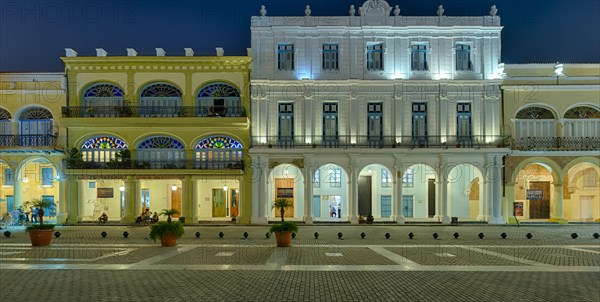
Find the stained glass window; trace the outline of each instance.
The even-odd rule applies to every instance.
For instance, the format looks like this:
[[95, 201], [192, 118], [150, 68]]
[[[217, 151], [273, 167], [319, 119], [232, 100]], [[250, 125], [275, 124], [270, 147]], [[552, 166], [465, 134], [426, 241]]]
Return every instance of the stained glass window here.
[[585, 119], [600, 118], [600, 111], [591, 107], [583, 106], [579, 106], [568, 110], [565, 114], [564, 118], [575, 119]]
[[165, 83], [155, 83], [149, 85], [145, 87], [141, 94], [141, 97], [181, 97], [182, 95], [181, 91], [173, 85]]
[[121, 140], [117, 138], [109, 136], [99, 136], [90, 139], [83, 143], [81, 149], [121, 149], [128, 148], [127, 144]]
[[9, 120], [11, 119], [11, 115], [10, 114], [6, 109], [0, 108], [0, 120]]
[[176, 139], [170, 137], [160, 136], [155, 136], [157, 137], [152, 137], [143, 141], [139, 144], [138, 149], [183, 149], [184, 145]]
[[210, 83], [201, 88], [197, 94], [198, 116], [241, 116], [242, 110], [240, 94], [237, 88], [229, 84], [220, 82], [216, 82], [214, 83]]
[[211, 83], [203, 87], [198, 93], [198, 97], [239, 97], [240, 95], [238, 90], [234, 87], [228, 84], [218, 82], [220, 83]]
[[27, 109], [20, 114], [20, 120], [35, 120], [52, 119], [52, 113], [48, 110], [44, 108], [40, 107], [32, 107]]
[[549, 110], [541, 107], [529, 107], [519, 111], [516, 115], [517, 120], [518, 119], [555, 119], [555, 117], [553, 113]]
[[106, 83], [97, 83], [88, 88], [87, 88], [83, 94], [83, 98], [92, 97], [96, 98], [101, 97], [123, 97], [124, 93], [122, 89], [114, 84]]
[[229, 137], [221, 136], [212, 136], [199, 141], [195, 148], [196, 149], [220, 149], [224, 148], [233, 149], [241, 149], [243, 148], [241, 143]]

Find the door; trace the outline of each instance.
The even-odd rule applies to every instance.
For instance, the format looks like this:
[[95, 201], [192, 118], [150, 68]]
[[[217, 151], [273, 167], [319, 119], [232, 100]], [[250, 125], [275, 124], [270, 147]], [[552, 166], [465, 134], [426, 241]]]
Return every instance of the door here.
[[230, 217], [238, 217], [239, 215], [239, 190], [237, 189], [231, 189], [230, 192], [229, 203], [230, 213]]
[[321, 199], [319, 195], [315, 195], [314, 197], [313, 195], [313, 217], [321, 217]]
[[279, 134], [279, 145], [283, 147], [289, 147], [293, 146], [294, 128], [294, 118], [293, 103], [279, 103]]
[[428, 142], [427, 135], [427, 108], [426, 103], [412, 103], [412, 132], [413, 146], [419, 147], [423, 147], [427, 146]]
[[[288, 199], [292, 205], [294, 205], [294, 179], [290, 178], [275, 178], [275, 195], [277, 199], [282, 198]], [[294, 207], [295, 206], [285, 208], [284, 218], [290, 218], [294, 217]], [[279, 210], [275, 210], [275, 217], [281, 217]]]
[[457, 104], [457, 146], [471, 147], [471, 134], [472, 136], [471, 127], [471, 103], [461, 102]]
[[177, 218], [181, 216], [182, 210], [182, 203], [181, 199], [182, 193], [182, 189], [178, 187], [177, 190], [173, 191], [171, 189], [171, 208], [176, 210], [180, 213], [172, 215], [173, 218]]
[[328, 103], [323, 103], [323, 145], [326, 147], [337, 147], [338, 143], [338, 108], [337, 103]]
[[587, 220], [591, 220], [593, 217], [592, 196], [580, 196], [581, 209], [580, 214], [581, 219]]
[[391, 215], [391, 195], [382, 195], [381, 198], [381, 217], [384, 218], [389, 218]]
[[403, 216], [407, 218], [411, 218], [414, 217], [413, 209], [414, 207], [414, 203], [413, 201], [414, 199], [412, 195], [403, 195], [402, 198], [402, 212]]
[[225, 192], [222, 188], [215, 188], [217, 189], [212, 189], [212, 217], [226, 217], [226, 213]]
[[382, 109], [382, 103], [369, 103], [368, 106], [367, 136], [368, 142], [368, 147], [376, 147], [378, 148], [383, 146], [383, 132]]
[[142, 205], [141, 212], [142, 214], [145, 213], [146, 209], [150, 209], [150, 193], [148, 188], [144, 188], [142, 189], [141, 190], [141, 207]]
[[435, 179], [428, 179], [428, 215], [430, 218], [435, 216], [436, 210], [435, 188]]
[[550, 182], [546, 181], [530, 181], [529, 184], [529, 189], [538, 190], [542, 190], [542, 199], [538, 200], [529, 200], [529, 219], [550, 219], [550, 198], [549, 194], [550, 190]]
[[6, 196], [7, 206], [7, 212], [11, 213], [14, 209], [14, 196], [12, 195], [8, 195]]
[[372, 208], [371, 193], [372, 195], [371, 186], [371, 182], [372, 176], [359, 176], [358, 183], [358, 213], [365, 216], [372, 213]]

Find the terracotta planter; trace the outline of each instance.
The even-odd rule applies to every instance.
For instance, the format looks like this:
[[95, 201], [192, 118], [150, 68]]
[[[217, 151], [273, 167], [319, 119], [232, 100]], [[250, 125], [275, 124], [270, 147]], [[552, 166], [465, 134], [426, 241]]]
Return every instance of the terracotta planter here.
[[276, 237], [277, 247], [287, 247], [291, 246], [292, 235], [291, 237], [292, 232], [275, 232]]
[[54, 229], [46, 229], [44, 230], [29, 230], [27, 231], [29, 234], [32, 246], [45, 246], [50, 245]]
[[167, 233], [161, 237], [161, 245], [164, 247], [169, 247], [176, 246], [176, 238], [173, 234]]

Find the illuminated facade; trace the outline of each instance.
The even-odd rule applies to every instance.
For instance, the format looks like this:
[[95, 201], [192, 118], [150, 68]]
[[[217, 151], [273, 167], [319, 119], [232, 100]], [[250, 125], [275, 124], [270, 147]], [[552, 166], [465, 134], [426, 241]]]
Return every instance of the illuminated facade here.
[[63, 58], [68, 84], [69, 98], [62, 110], [62, 120], [68, 134], [66, 158], [63, 165], [70, 203], [64, 210], [68, 215], [68, 222], [94, 221], [105, 211], [110, 220], [131, 223], [146, 209], [155, 212], [170, 208], [177, 209], [188, 223], [203, 222], [228, 222], [234, 218], [241, 223], [249, 223], [251, 190], [248, 151], [250, 142], [248, 129], [250, 58], [227, 56], [193, 56], [192, 49], [186, 49], [186, 56], [165, 56], [163, 49], [157, 49], [157, 56], [137, 56], [135, 50], [127, 49], [128, 56], [108, 56], [104, 50], [97, 49], [97, 57], [79, 57], [72, 49], [67, 49], [67, 55]]
[[351, 6], [348, 17], [312, 16], [308, 7], [303, 17], [267, 16], [267, 7], [251, 20], [251, 39], [254, 65], [252, 77], [252, 147], [250, 151], [256, 175], [261, 181], [254, 182], [252, 221], [263, 222], [277, 219], [278, 214], [269, 206], [274, 198], [291, 198], [295, 207], [289, 211], [290, 218], [307, 222], [358, 222], [358, 216], [372, 214], [376, 220], [400, 223], [418, 221], [449, 223], [452, 218], [503, 224], [501, 167], [503, 156], [509, 153], [509, 142], [501, 133], [499, 74], [501, 25], [494, 6], [486, 17], [448, 17], [440, 5], [437, 16], [412, 17], [400, 16], [400, 8], [391, 8], [386, 1], [369, 0], [357, 9]]

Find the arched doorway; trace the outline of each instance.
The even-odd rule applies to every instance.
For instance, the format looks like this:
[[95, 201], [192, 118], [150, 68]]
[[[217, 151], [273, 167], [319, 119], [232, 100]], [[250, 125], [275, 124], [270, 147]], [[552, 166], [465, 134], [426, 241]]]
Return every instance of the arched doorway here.
[[15, 208], [14, 195], [15, 175], [14, 171], [10, 165], [6, 162], [4, 160], [0, 160], [0, 178], [2, 182], [0, 184], [0, 215], [7, 213], [11, 213]]
[[347, 221], [349, 209], [348, 194], [348, 176], [345, 170], [341, 167], [335, 164], [325, 164], [316, 169], [313, 176], [312, 209], [315, 221]]
[[573, 165], [566, 173], [563, 185], [563, 190], [564, 216], [567, 220], [588, 222], [600, 219], [600, 171], [599, 167], [591, 163], [584, 162]]
[[359, 174], [358, 181], [358, 214], [367, 217], [370, 213], [374, 218], [381, 219], [390, 219], [392, 214], [393, 179], [390, 170], [384, 166], [379, 164], [372, 164], [363, 168]]
[[48, 223], [56, 223], [57, 205], [60, 202], [67, 202], [58, 200], [59, 194], [59, 181], [62, 180], [55, 164], [46, 158], [40, 157], [33, 157], [22, 162], [17, 169], [16, 177], [14, 179], [14, 202], [13, 211], [17, 210], [22, 207], [22, 210], [29, 215], [33, 208], [28, 204], [35, 199], [42, 199], [50, 201], [52, 205], [45, 209], [44, 221]]
[[271, 188], [268, 193], [269, 197], [267, 203], [271, 210], [270, 214], [271, 220], [279, 220], [281, 216], [279, 211], [275, 209], [271, 209], [271, 205], [275, 199], [284, 198], [289, 200], [294, 205], [285, 210], [285, 218], [293, 219], [303, 217], [305, 204], [303, 203], [306, 199], [304, 195], [304, 180], [302, 176], [302, 171], [296, 166], [292, 164], [280, 164], [273, 168], [270, 173], [269, 180], [272, 184]]
[[478, 217], [483, 213], [479, 213], [482, 208], [482, 197], [483, 179], [482, 175], [478, 168], [470, 164], [461, 164], [456, 166], [449, 172], [448, 179], [448, 188], [449, 216], [453, 217], [457, 217], [461, 220], [478, 220]]
[[411, 218], [420, 219], [434, 218], [436, 212], [436, 173], [434, 169], [428, 165], [422, 164], [416, 164], [409, 167], [404, 171], [402, 181], [403, 189], [401, 205], [402, 216], [410, 220]]
[[544, 163], [536, 162], [525, 165], [518, 173], [515, 180], [514, 215], [518, 219], [550, 219], [552, 214], [551, 207], [553, 207], [552, 201], [554, 198], [553, 172], [551, 167]]

